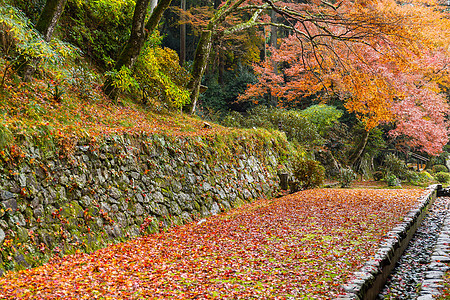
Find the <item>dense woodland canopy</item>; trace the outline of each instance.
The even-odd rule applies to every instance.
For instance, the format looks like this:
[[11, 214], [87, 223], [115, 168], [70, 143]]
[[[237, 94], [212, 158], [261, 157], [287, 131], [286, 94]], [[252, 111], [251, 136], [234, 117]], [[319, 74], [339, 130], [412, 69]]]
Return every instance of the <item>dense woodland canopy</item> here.
[[[67, 64], [66, 57], [71, 56], [75, 65], [82, 63], [93, 72], [103, 91], [114, 103], [124, 105], [130, 100], [150, 110], [183, 110], [229, 126], [281, 129], [287, 133], [288, 138], [308, 149], [329, 150], [341, 165], [349, 165], [364, 173], [373, 166], [379, 154], [391, 148], [407, 155], [410, 151], [433, 156], [441, 155], [448, 140], [448, 122], [450, 29], [448, 2], [431, 0], [391, 1], [327, 1], [315, 0], [294, 2], [265, 0], [189, 1], [122, 0], [106, 1], [52, 0], [44, 1], [2, 0], [0, 16], [3, 73], [2, 85], [16, 74], [20, 75], [12, 81], [42, 80], [52, 72], [46, 63], [50, 62], [54, 69]], [[91, 92], [82, 89], [90, 78], [84, 77], [78, 84], [81, 95], [89, 99]], [[61, 92], [55, 83], [53, 95], [58, 100]]]

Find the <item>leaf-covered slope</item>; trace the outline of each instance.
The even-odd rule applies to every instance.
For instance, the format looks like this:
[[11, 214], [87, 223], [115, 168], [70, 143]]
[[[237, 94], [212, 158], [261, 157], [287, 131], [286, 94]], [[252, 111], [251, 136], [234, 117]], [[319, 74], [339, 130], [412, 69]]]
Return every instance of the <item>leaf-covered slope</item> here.
[[359, 268], [364, 260], [374, 254], [376, 247], [383, 237], [415, 204], [418, 197], [422, 194], [422, 190], [350, 190], [316, 189], [302, 192], [273, 200], [260, 200], [203, 222], [193, 223], [163, 232], [139, 238], [124, 244], [118, 244], [95, 252], [90, 255], [80, 254], [66, 257], [35, 269], [8, 274], [0, 280], [0, 297], [9, 299], [40, 298], [51, 299], [95, 299], [99, 298], [154, 299], [231, 299], [266, 298], [283, 299], [290, 295], [299, 298], [307, 296], [316, 299], [328, 299], [336, 295], [339, 285], [345, 282], [353, 271]]

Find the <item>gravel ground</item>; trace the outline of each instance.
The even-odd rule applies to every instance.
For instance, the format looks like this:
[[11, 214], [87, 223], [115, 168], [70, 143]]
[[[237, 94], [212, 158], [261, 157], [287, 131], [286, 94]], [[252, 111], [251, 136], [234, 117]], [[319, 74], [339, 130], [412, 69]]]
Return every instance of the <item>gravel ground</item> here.
[[450, 197], [441, 197], [436, 199], [428, 214], [423, 221], [421, 226], [417, 230], [410, 243], [393, 272], [388, 279], [385, 287], [379, 295], [377, 299], [417, 299], [420, 294], [420, 289], [430, 262], [430, 258], [442, 227], [443, 220], [447, 214], [447, 208], [450, 203]]

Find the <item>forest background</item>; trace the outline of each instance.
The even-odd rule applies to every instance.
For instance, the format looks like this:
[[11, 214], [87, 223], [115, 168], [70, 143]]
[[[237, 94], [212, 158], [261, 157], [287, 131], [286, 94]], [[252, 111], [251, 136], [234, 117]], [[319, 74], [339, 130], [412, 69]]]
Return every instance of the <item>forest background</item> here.
[[[0, 143], [4, 160], [19, 154], [16, 145], [28, 138], [57, 143], [68, 151], [80, 139], [98, 139], [109, 134], [121, 132], [135, 133], [150, 132], [162, 128], [188, 134], [193, 133], [201, 123], [198, 118], [230, 127], [257, 127], [283, 131], [303, 156], [319, 160], [325, 165], [328, 177], [336, 177], [347, 167], [367, 178], [401, 179], [419, 183], [431, 177], [427, 174], [408, 171], [405, 163], [418, 153], [431, 165], [445, 165], [447, 159], [448, 125], [450, 24], [448, 2], [425, 0], [403, 2], [387, 1], [301, 1], [297, 3], [281, 1], [184, 1], [80, 0], [38, 1], [7, 0], [1, 2], [0, 15], [2, 58]], [[191, 119], [182, 110], [198, 117]], [[444, 167], [436, 170], [449, 171]]]

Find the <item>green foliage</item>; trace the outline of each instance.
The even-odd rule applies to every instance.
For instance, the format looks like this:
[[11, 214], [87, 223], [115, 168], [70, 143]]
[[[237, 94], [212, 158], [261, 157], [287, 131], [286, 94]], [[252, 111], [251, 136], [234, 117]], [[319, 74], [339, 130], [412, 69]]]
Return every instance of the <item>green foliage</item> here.
[[444, 184], [450, 181], [450, 173], [446, 172], [439, 172], [434, 175], [435, 180], [436, 180], [440, 183]]
[[[450, 153], [446, 151], [443, 151], [439, 156], [435, 156], [431, 157], [429, 163], [428, 161], [427, 166], [430, 165], [445, 165], [447, 160], [450, 156]], [[444, 146], [444, 149], [448, 150], [448, 147], [450, 146]]]
[[419, 174], [416, 172], [412, 170], [408, 170], [406, 174], [406, 178], [408, 182], [412, 183], [416, 183], [419, 182], [420, 178]]
[[349, 187], [351, 184], [356, 178], [356, 173], [350, 168], [344, 168], [340, 170], [340, 172], [339, 181], [341, 185], [341, 187]]
[[109, 69], [121, 51], [123, 45], [129, 37], [133, 12], [135, 4], [135, 0], [89, 0], [85, 1], [77, 0], [69, 0], [66, 6], [65, 12], [60, 22], [62, 26], [70, 29], [65, 32], [69, 41], [77, 46], [87, 55], [102, 67]]
[[394, 186], [398, 186], [400, 185], [400, 181], [394, 174], [390, 174], [386, 176], [385, 180], [388, 185], [389, 186], [393, 187]]
[[[383, 133], [379, 128], [374, 128], [369, 132], [369, 136], [365, 146], [362, 154], [357, 161], [353, 165], [355, 172], [362, 175], [367, 178], [370, 178], [372, 173], [374, 172], [374, 159], [380, 152], [380, 150], [385, 148], [386, 144], [383, 138]], [[365, 125], [361, 122], [356, 123], [349, 133], [350, 137], [346, 148], [346, 154], [344, 157], [344, 159], [355, 152], [355, 146], [359, 144], [362, 137], [366, 134], [366, 130]], [[349, 163], [345, 161], [345, 164]]]
[[176, 52], [168, 48], [163, 48], [159, 47], [160, 41], [159, 33], [157, 31], [148, 41], [142, 51], [134, 67], [133, 77], [136, 81], [140, 90], [142, 91], [145, 99], [152, 98], [167, 103], [172, 107], [179, 109], [190, 102], [190, 94], [186, 87], [187, 83], [189, 79], [189, 75], [187, 71], [179, 65], [179, 59]]
[[2, 149], [9, 145], [10, 143], [13, 139], [13, 135], [4, 122], [4, 120], [3, 119], [1, 123], [0, 121], [0, 149]]
[[420, 177], [423, 178], [428, 181], [433, 180], [433, 176], [431, 174], [426, 171], [421, 171], [419, 174]]
[[306, 119], [317, 127], [319, 134], [324, 135], [329, 127], [342, 116], [343, 112], [335, 107], [322, 104], [317, 105], [313, 105], [301, 111], [301, 115], [303, 115]]
[[142, 94], [144, 104], [148, 102], [150, 98], [166, 104], [170, 107], [180, 109], [190, 101], [190, 93], [185, 87], [189, 79], [189, 75], [187, 71], [178, 64], [179, 59], [176, 52], [168, 48], [161, 48], [159, 45], [161, 40], [158, 31], [149, 38], [132, 70], [123, 66], [119, 72], [115, 70], [105, 73], [113, 78], [113, 85], [121, 90], [129, 93]]
[[294, 160], [292, 168], [294, 177], [296, 178], [303, 189], [307, 189], [316, 187], [321, 185], [325, 178], [325, 171], [324, 167], [320, 165], [320, 163], [314, 160], [306, 159], [302, 158], [298, 158]]
[[[40, 14], [45, 4], [46, 0], [13, 0], [7, 1], [9, 0], [5, 1], [8, 2], [13, 6], [19, 8], [34, 24], [38, 19]], [[1, 5], [1, 0], [0, 3]]]
[[448, 172], [448, 168], [444, 165], [434, 165], [432, 168], [432, 172], [434, 173], [443, 172]]
[[[74, 59], [79, 56], [79, 50], [71, 45], [54, 38], [49, 42], [44, 41], [42, 36], [34, 28], [34, 26], [24, 14], [16, 8], [8, 5], [0, 6], [0, 47], [8, 63], [3, 72], [1, 82], [3, 86], [8, 70], [18, 69], [27, 63], [38, 70], [37, 76], [50, 77], [50, 80], [54, 80], [61, 84], [67, 77], [67, 66], [69, 61]], [[62, 94], [60, 88], [59, 91], [53, 90], [54, 95]]]
[[114, 87], [129, 93], [142, 94], [142, 100], [145, 105], [151, 99], [155, 100], [160, 103], [165, 103], [171, 108], [175, 108], [180, 109], [190, 101], [190, 94], [186, 87], [185, 87], [189, 79], [189, 75], [187, 71], [178, 64], [179, 59], [176, 52], [168, 48], [160, 48], [161, 38], [156, 31], [148, 40], [144, 46], [139, 57], [132, 70], [123, 66], [120, 71], [113, 70], [105, 73], [112, 78]]
[[316, 126], [307, 120], [299, 111], [293, 110], [288, 110], [276, 108], [268, 108], [264, 106], [257, 106], [249, 111], [246, 117], [245, 117], [238, 113], [232, 112], [223, 119], [222, 124], [229, 127], [242, 127], [247, 128], [256, 127], [260, 127], [273, 130], [278, 129], [286, 133], [287, 138], [291, 141], [297, 142], [302, 145], [310, 147], [318, 146], [323, 144], [323, 140], [318, 133]]
[[[370, 132], [369, 137], [362, 156], [366, 158], [370, 161], [368, 165], [370, 166], [370, 170], [366, 170], [365, 174], [375, 171], [371, 169], [373, 166], [373, 158], [380, 154], [381, 150], [386, 148], [386, 143], [383, 137], [383, 131], [378, 128], [373, 128]], [[354, 127], [359, 127], [360, 129], [365, 130], [363, 123], [359, 123]], [[363, 173], [363, 166], [359, 166], [358, 173]]]
[[386, 174], [393, 175], [401, 179], [406, 179], [407, 171], [407, 167], [403, 160], [400, 159], [394, 155], [390, 153], [385, 157], [384, 165], [384, 169], [385, 167]]
[[408, 182], [414, 185], [419, 186], [428, 186], [434, 179], [429, 173], [424, 171], [420, 172], [416, 172], [411, 170], [408, 170], [407, 174], [407, 178]]
[[10, 56], [22, 55], [27, 59], [39, 58], [41, 61], [59, 63], [66, 57], [76, 52], [76, 49], [72, 47], [68, 44], [55, 39], [48, 43], [44, 41], [42, 37], [34, 28], [34, 26], [24, 14], [23, 12], [14, 7], [7, 5], [3, 6], [0, 6], [0, 26], [2, 38], [0, 40], [0, 44], [4, 53]]
[[65, 92], [58, 84], [53, 84], [55, 85], [48, 84], [48, 88], [47, 89], [50, 95], [52, 100], [59, 102], [62, 100], [62, 96], [66, 93]]
[[99, 79], [99, 75], [91, 71], [88, 66], [79, 62], [77, 65], [70, 67], [68, 77], [66, 82], [74, 87], [80, 98], [86, 100], [91, 100], [95, 99], [95, 94], [91, 92], [95, 89], [95, 83], [100, 81]]
[[122, 67], [119, 71], [113, 70], [106, 73], [106, 75], [111, 77], [112, 78], [113, 86], [123, 91], [130, 92], [131, 92], [132, 88], [134, 88], [138, 86], [137, 82], [133, 76], [132, 71], [128, 68], [124, 66], [122, 66]]
[[238, 127], [236, 128], [244, 127], [245, 121], [245, 120], [244, 116], [240, 113], [236, 111], [231, 111], [224, 117], [221, 123], [222, 123], [222, 125], [229, 127]]
[[202, 107], [211, 109], [215, 111], [219, 111], [223, 112], [231, 110], [238, 110], [242, 111], [250, 108], [249, 103], [236, 103], [239, 94], [244, 93], [247, 85], [256, 81], [256, 77], [250, 69], [239, 65], [235, 69], [225, 72], [223, 84], [218, 83], [216, 76], [207, 77], [205, 81], [208, 88], [205, 92], [200, 95], [200, 100], [202, 104]]

